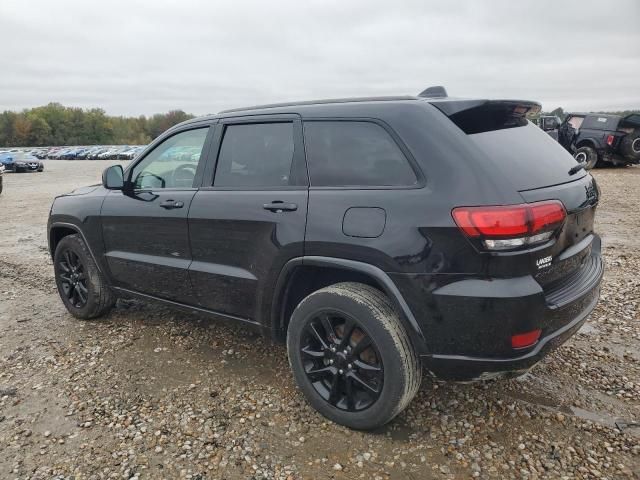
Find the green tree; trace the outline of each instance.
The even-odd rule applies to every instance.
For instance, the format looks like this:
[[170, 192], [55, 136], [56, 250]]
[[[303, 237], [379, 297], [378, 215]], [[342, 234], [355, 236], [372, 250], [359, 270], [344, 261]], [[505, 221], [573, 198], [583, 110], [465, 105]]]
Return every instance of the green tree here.
[[146, 144], [173, 125], [194, 117], [181, 110], [176, 110], [163, 114], [156, 114], [149, 118], [144, 116], [133, 117], [109, 116], [101, 108], [85, 109], [64, 106], [58, 103], [50, 103], [45, 106], [38, 107], [18, 113], [10, 111], [0, 113], [0, 146], [43, 146], [113, 144]]
[[29, 115], [31, 126], [30, 133], [28, 139], [28, 145], [33, 146], [45, 146], [51, 144], [51, 128], [45, 119], [36, 115], [31, 114]]

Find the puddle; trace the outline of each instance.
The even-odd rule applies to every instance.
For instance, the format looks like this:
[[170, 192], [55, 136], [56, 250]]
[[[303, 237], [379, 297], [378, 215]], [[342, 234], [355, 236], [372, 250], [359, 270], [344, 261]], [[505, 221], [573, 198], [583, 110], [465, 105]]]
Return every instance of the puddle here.
[[578, 418], [606, 425], [616, 429], [616, 418], [601, 412], [595, 412], [587, 410], [577, 407], [573, 406], [569, 406], [568, 409], [570, 413]]
[[612, 428], [616, 428], [626, 433], [631, 434], [640, 438], [640, 423], [633, 420], [617, 418], [601, 412], [595, 412], [572, 406], [567, 408], [571, 413], [578, 418], [596, 423], [602, 424]]

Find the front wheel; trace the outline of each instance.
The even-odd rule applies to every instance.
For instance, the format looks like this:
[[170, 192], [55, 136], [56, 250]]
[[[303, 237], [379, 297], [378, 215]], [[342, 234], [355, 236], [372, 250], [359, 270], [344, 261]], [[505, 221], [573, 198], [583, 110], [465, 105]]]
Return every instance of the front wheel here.
[[54, 270], [57, 287], [61, 298], [68, 311], [74, 316], [81, 319], [92, 319], [106, 314], [115, 304], [116, 298], [94, 261], [85, 243], [79, 234], [65, 236], [57, 245], [54, 256]]
[[289, 360], [296, 382], [311, 405], [323, 415], [333, 421], [350, 428], [366, 430], [384, 425], [406, 408], [419, 389], [421, 378], [421, 364], [403, 326], [386, 296], [375, 288], [362, 284], [349, 282], [329, 286], [312, 293], [301, 302], [293, 312], [288, 328], [287, 341]]
[[574, 155], [575, 160], [580, 163], [586, 163], [585, 169], [589, 170], [595, 167], [598, 162], [598, 155], [596, 150], [591, 147], [586, 146], [578, 148]]

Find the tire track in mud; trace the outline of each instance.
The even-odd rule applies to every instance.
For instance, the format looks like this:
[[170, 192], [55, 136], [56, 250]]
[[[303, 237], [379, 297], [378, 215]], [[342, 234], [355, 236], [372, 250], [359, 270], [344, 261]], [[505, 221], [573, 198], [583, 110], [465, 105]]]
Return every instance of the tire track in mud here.
[[44, 293], [51, 294], [56, 292], [56, 287], [53, 272], [51, 266], [35, 265], [28, 265], [10, 262], [0, 258], [0, 281], [4, 284], [7, 280], [21, 286], [37, 290]]

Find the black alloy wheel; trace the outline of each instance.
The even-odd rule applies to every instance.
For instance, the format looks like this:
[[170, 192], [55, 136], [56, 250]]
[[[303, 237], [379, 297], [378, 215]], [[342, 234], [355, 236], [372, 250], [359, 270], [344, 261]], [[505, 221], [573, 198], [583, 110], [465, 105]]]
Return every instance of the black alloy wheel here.
[[307, 377], [318, 394], [330, 404], [341, 410], [355, 412], [367, 409], [377, 401], [382, 391], [384, 374], [381, 356], [371, 338], [352, 316], [335, 310], [324, 310], [317, 313], [304, 329], [300, 348]]
[[87, 277], [85, 268], [79, 256], [71, 250], [68, 249], [62, 252], [61, 260], [58, 261], [59, 271], [58, 275], [61, 287], [69, 302], [75, 308], [83, 308], [87, 303], [89, 291], [87, 284]]
[[289, 361], [295, 381], [312, 407], [327, 418], [341, 425], [360, 430], [367, 430], [379, 427], [390, 421], [406, 408], [419, 389], [421, 377], [421, 362], [394, 307], [385, 293], [371, 286], [355, 282], [341, 282], [318, 289], [306, 296], [295, 308], [287, 327], [287, 346]]

